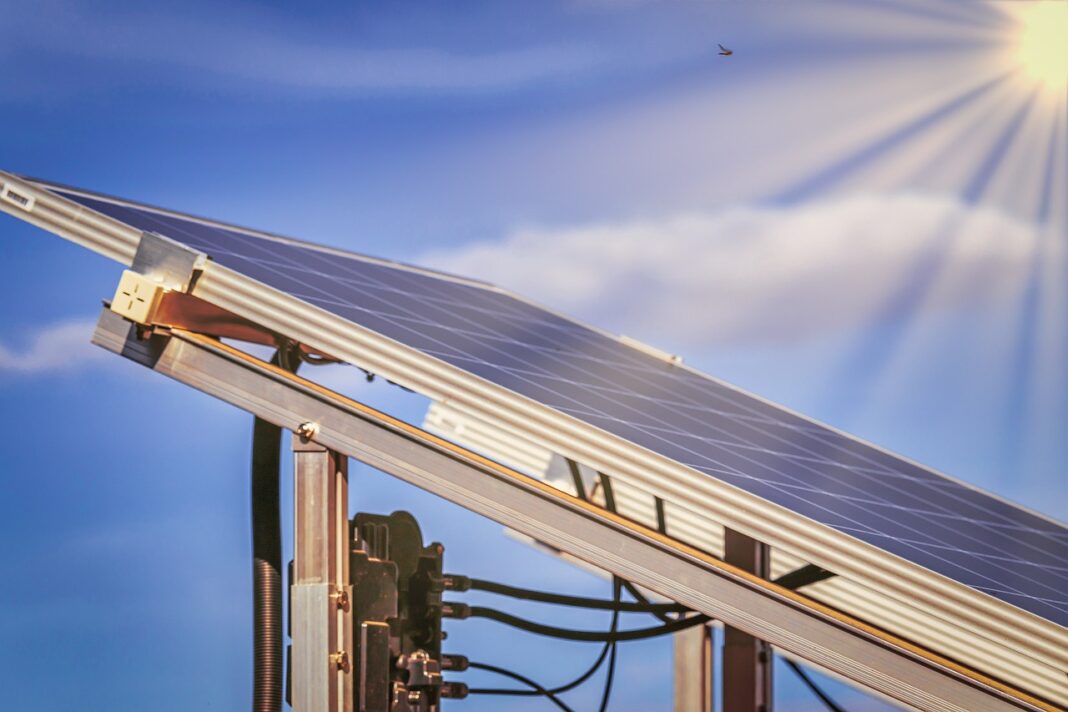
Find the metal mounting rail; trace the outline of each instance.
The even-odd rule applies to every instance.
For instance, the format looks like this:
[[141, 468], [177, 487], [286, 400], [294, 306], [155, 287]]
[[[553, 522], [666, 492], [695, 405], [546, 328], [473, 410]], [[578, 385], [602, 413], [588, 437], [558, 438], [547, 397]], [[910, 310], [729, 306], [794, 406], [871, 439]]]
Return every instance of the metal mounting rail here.
[[471, 510], [712, 617], [830, 671], [915, 708], [943, 712], [980, 712], [988, 710], [1054, 710], [1053, 705], [715, 558], [649, 528], [637, 524], [392, 417], [269, 364], [209, 337], [174, 329], [139, 341], [136, 327], [105, 308], [93, 337], [94, 343], [292, 431], [311, 421], [319, 427], [315, 441]]

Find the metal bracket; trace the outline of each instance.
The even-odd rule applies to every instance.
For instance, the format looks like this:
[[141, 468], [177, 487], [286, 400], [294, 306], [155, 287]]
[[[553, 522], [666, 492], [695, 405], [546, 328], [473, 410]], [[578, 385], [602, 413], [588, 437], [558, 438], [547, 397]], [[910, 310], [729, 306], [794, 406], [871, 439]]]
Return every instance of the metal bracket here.
[[208, 259], [206, 255], [172, 239], [152, 232], [143, 232], [129, 270], [149, 278], [169, 290], [187, 292]]

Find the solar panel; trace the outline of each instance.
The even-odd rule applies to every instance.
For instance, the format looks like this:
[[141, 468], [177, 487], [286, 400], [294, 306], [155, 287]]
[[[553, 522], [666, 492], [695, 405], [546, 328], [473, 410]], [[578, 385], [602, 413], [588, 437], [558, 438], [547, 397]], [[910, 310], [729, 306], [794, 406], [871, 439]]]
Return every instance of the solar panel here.
[[141, 230], [157, 232], [203, 252], [222, 265], [569, 416], [1060, 625], [1068, 627], [1068, 530], [1065, 526], [774, 405], [591, 328], [538, 307], [491, 286], [280, 238], [274, 239], [189, 218], [56, 189], [60, 195]]

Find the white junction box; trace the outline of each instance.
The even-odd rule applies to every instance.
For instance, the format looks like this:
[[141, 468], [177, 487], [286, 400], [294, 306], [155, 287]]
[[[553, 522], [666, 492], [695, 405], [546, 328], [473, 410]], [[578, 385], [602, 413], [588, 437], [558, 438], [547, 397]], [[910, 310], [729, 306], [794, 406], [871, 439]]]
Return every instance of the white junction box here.
[[163, 296], [169, 290], [156, 280], [131, 270], [124, 270], [110, 307], [113, 311], [127, 319], [140, 324], [151, 324]]

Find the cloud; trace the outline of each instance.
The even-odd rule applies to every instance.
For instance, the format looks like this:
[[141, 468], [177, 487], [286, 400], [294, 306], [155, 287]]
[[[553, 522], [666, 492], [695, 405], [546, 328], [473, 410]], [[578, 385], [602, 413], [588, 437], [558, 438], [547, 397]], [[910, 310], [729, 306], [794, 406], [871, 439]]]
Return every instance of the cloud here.
[[619, 224], [597, 224], [559, 229], [521, 228], [499, 242], [477, 243], [425, 255], [422, 262], [439, 269], [486, 279], [597, 324], [675, 348], [793, 342], [909, 317], [913, 312], [960, 308], [980, 308], [994, 301], [1018, 299], [1034, 273], [1041, 250], [1055, 250], [1063, 265], [1063, 240], [1046, 239], [1038, 228], [992, 209], [966, 205], [950, 197], [892, 196], [854, 196], [784, 208], [748, 207]]
[[247, 92], [261, 87], [328, 96], [397, 91], [480, 92], [506, 89], [554, 81], [572, 81], [575, 76], [607, 66], [605, 54], [591, 44], [532, 40], [494, 49], [474, 49], [456, 42], [447, 30], [411, 32], [411, 45], [384, 44], [359, 23], [346, 32], [346, 22], [339, 20], [327, 29], [276, 12], [248, 7], [220, 11], [185, 7], [132, 11], [89, 8], [78, 2], [47, 3], [46, 10], [17, 17], [0, 30], [0, 54], [17, 58], [37, 53], [51, 60], [61, 56], [109, 62], [106, 76], [93, 80], [109, 82], [146, 80], [217, 86], [223, 82]]
[[0, 341], [0, 374], [34, 374], [75, 370], [102, 360], [107, 353], [89, 342], [95, 325], [93, 321], [73, 320], [49, 325], [32, 334], [21, 349]]

